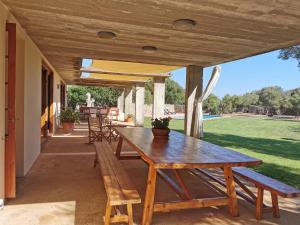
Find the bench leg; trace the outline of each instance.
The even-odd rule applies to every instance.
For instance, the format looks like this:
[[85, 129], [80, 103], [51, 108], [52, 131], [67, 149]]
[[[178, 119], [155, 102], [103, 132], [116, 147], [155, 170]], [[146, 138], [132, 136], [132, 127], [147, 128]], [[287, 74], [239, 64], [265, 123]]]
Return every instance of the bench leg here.
[[108, 201], [106, 207], [105, 218], [104, 225], [109, 225], [110, 223], [111, 213], [112, 207], [109, 203]]
[[257, 220], [261, 220], [262, 219], [263, 209], [263, 201], [264, 193], [264, 189], [260, 187], [258, 187], [257, 192], [256, 207], [256, 218]]
[[280, 218], [279, 208], [278, 203], [278, 197], [275, 193], [271, 193], [272, 200], [273, 216], [276, 218]]
[[133, 225], [133, 215], [132, 204], [128, 204], [127, 207], [128, 219], [128, 223], [129, 225]]

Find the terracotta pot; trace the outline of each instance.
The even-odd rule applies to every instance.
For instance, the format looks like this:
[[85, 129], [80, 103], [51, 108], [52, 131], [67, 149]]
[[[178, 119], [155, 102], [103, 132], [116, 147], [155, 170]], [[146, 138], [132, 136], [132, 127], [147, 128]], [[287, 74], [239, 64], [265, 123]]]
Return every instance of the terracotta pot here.
[[126, 122], [131, 123], [133, 123], [133, 118], [132, 117], [128, 117], [126, 120]]
[[154, 137], [157, 138], [168, 138], [170, 131], [170, 129], [169, 128], [165, 129], [162, 129], [152, 128], [152, 132]]
[[66, 135], [67, 134], [72, 132], [74, 128], [74, 123], [70, 122], [64, 122], [62, 123], [63, 131]]

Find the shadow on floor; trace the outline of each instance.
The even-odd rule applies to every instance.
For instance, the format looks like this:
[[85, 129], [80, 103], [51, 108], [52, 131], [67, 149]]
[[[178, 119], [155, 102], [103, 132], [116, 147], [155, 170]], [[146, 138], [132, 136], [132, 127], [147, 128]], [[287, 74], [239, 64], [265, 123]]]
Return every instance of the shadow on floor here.
[[[78, 137], [78, 133], [75, 132], [75, 136], [55, 137], [51, 138], [26, 177], [18, 179], [17, 192], [17, 198], [9, 201], [4, 211], [0, 211], [0, 225], [15, 225], [19, 224], [26, 225], [90, 225], [103, 224], [102, 217], [104, 213], [106, 201], [106, 195], [101, 178], [99, 168], [93, 168], [93, 163], [94, 157], [92, 145], [86, 145], [87, 138], [85, 132], [85, 137]], [[274, 219], [271, 214], [265, 214], [265, 220], [257, 222], [254, 218], [254, 208], [241, 200], [240, 204], [241, 216], [237, 218], [230, 217], [227, 211], [227, 207], [215, 207], [189, 210], [177, 211], [169, 213], [155, 213], [153, 219], [153, 224], [166, 225], [227, 224], [288, 224], [292, 225], [297, 224], [300, 212], [298, 203], [288, 201], [284, 201], [284, 208], [281, 209], [282, 219]], [[147, 165], [140, 160], [121, 161], [129, 174], [143, 199], [146, 185], [147, 169]], [[211, 197], [215, 195], [204, 183], [187, 173], [183, 172], [183, 176], [195, 197]], [[176, 195], [159, 179], [156, 190], [156, 201], [177, 200]], [[140, 224], [143, 209], [142, 205], [134, 205], [134, 219], [137, 224]]]

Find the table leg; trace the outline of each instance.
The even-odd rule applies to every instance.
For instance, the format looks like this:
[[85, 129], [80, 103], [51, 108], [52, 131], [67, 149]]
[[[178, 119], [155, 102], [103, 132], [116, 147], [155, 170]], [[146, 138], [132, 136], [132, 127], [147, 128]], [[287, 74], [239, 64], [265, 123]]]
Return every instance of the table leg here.
[[122, 147], [123, 141], [123, 139], [120, 135], [119, 140], [117, 146], [116, 152], [116, 156], [119, 160], [120, 159]]
[[229, 201], [229, 212], [231, 216], [235, 217], [239, 216], [239, 211], [238, 207], [237, 196], [235, 188], [235, 184], [233, 175], [231, 167], [224, 167], [224, 177], [225, 175], [227, 193], [230, 200]]
[[144, 206], [142, 222], [142, 225], [150, 225], [152, 220], [153, 210], [154, 201], [155, 195], [156, 182], [157, 174], [156, 168], [154, 168], [151, 164], [149, 167], [147, 183], [146, 196], [145, 194]]

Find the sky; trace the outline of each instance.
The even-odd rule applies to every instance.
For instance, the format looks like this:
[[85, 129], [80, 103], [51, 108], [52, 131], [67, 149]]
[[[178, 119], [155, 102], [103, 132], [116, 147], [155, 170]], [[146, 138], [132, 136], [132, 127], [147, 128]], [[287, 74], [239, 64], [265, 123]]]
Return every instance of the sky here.
[[[213, 92], [216, 95], [221, 98], [226, 94], [235, 95], [233, 94], [239, 95], [268, 86], [280, 86], [285, 90], [287, 90], [300, 87], [300, 71], [297, 65], [297, 61], [292, 59], [284, 60], [278, 58], [279, 51], [273, 51], [265, 54], [231, 62], [229, 63], [221, 64], [221, 72], [219, 80]], [[183, 68], [178, 70], [172, 71], [172, 78], [176, 81], [183, 87], [185, 87], [185, 68]], [[207, 83], [210, 77], [212, 71], [212, 67], [204, 68], [204, 83]]]

